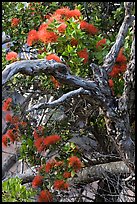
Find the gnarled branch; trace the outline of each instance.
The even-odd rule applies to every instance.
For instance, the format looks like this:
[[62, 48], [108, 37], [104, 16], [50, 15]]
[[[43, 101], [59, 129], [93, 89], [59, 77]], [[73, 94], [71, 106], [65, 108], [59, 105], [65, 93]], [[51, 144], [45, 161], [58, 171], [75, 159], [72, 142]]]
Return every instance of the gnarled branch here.
[[50, 108], [54, 108], [59, 105], [63, 103], [70, 98], [71, 98], [80, 94], [82, 94], [91, 95], [90, 91], [86, 90], [82, 89], [84, 88], [79, 88], [79, 89], [71, 91], [65, 94], [64, 94], [59, 98], [58, 99], [51, 102], [45, 103], [41, 103], [37, 105], [34, 106], [26, 111], [27, 112], [28, 112], [38, 109], [44, 109], [49, 107]]
[[124, 7], [125, 5], [125, 17], [123, 22], [120, 28], [114, 44], [111, 48], [109, 52], [105, 58], [104, 62], [102, 67], [108, 72], [111, 72], [112, 68], [114, 64], [120, 49], [123, 45], [125, 37], [127, 33], [128, 29], [131, 25], [134, 19], [134, 16], [131, 15], [131, 11], [133, 6], [133, 2], [125, 2]]

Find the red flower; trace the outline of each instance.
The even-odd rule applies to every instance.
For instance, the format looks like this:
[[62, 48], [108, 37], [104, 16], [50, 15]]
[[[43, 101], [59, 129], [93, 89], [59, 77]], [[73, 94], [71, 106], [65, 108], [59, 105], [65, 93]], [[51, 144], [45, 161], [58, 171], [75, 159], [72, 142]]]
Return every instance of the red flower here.
[[14, 142], [16, 138], [17, 134], [16, 136], [16, 133], [13, 133], [13, 129], [9, 129], [6, 133], [7, 137], [11, 140], [10, 141]]
[[56, 89], [59, 88], [60, 88], [60, 83], [53, 77], [55, 76], [51, 76], [50, 78], [54, 85]]
[[114, 65], [112, 69], [112, 70], [108, 75], [112, 77], [116, 77], [119, 73], [120, 67], [120, 65]]
[[36, 140], [40, 137], [39, 136], [36, 130], [34, 130], [33, 135], [35, 140]]
[[120, 70], [122, 73], [126, 71], [127, 67], [127, 64], [123, 64], [120, 66]]
[[65, 23], [61, 23], [57, 29], [60, 33], [64, 33], [66, 29], [67, 25]]
[[88, 55], [87, 48], [84, 48], [84, 49], [78, 52], [78, 56], [81, 58], [85, 58], [84, 59], [83, 63], [86, 64], [88, 61]]
[[33, 180], [32, 183], [32, 187], [35, 188], [41, 185], [42, 184], [43, 176], [39, 175], [36, 175]]
[[43, 143], [43, 138], [42, 137], [37, 139], [34, 141], [35, 148], [36, 147], [38, 152], [42, 152], [43, 151], [45, 147]]
[[75, 168], [73, 169], [77, 171], [81, 169], [82, 165], [81, 161], [80, 160], [77, 156], [73, 156], [69, 158], [69, 166]]
[[27, 44], [30, 46], [32, 46], [33, 42], [34, 42], [38, 41], [39, 37], [38, 39], [38, 32], [36, 30], [32, 30], [30, 31], [29, 31], [27, 39]]
[[96, 48], [101, 47], [105, 44], [106, 44], [106, 39], [105, 38], [101, 40], [96, 43]]
[[21, 19], [15, 18], [13, 18], [11, 22], [11, 26], [14, 27], [18, 25], [20, 20]]
[[54, 189], [59, 190], [68, 190], [69, 184], [67, 183], [63, 180], [56, 180], [54, 183]]
[[58, 38], [58, 35], [57, 37], [56, 33], [49, 31], [48, 31], [41, 29], [42, 30], [38, 31], [38, 37], [41, 42], [47, 43], [56, 42]]
[[71, 176], [71, 172], [64, 172], [63, 177], [66, 178], [70, 178]]
[[52, 159], [48, 161], [45, 166], [45, 172], [47, 173], [51, 172], [50, 171], [54, 166], [56, 162], [56, 160]]
[[93, 24], [90, 24], [85, 21], [81, 21], [80, 24], [80, 28], [83, 30], [87, 31], [89, 33], [94, 35], [95, 34], [99, 31], [98, 30]]
[[6, 114], [5, 118], [6, 122], [12, 122], [12, 116], [10, 114]]
[[70, 9], [67, 7], [62, 7], [64, 8], [57, 9], [54, 14], [62, 15], [67, 16], [68, 12], [70, 12]]
[[53, 60], [51, 59], [58, 61], [56, 62], [61, 62], [60, 58], [56, 55], [55, 54], [51, 54], [47, 56], [46, 57], [47, 60]]
[[117, 57], [116, 62], [125, 63], [126, 63], [127, 59], [123, 54], [123, 48], [121, 48]]
[[81, 16], [81, 12], [77, 9], [73, 9], [75, 10], [71, 10], [67, 12], [66, 16], [69, 18], [74, 17], [75, 18], [79, 18]]
[[15, 52], [12, 51], [10, 52], [6, 55], [6, 59], [7, 61], [11, 60], [15, 61], [17, 58], [18, 54]]
[[11, 123], [14, 124], [19, 122], [19, 120], [18, 116], [13, 116], [12, 119]]
[[59, 135], [50, 135], [52, 136], [48, 136], [43, 140], [45, 141], [43, 141], [46, 146], [48, 146], [54, 144], [60, 140], [61, 139]]
[[110, 87], [113, 87], [114, 85], [114, 83], [112, 79], [109, 79], [108, 82]]
[[40, 31], [41, 30], [46, 30], [48, 26], [48, 24], [46, 23], [42, 23], [44, 24], [41, 24], [38, 30]]
[[6, 135], [5, 133], [2, 137], [2, 145], [5, 147], [7, 147], [8, 141], [7, 133]]
[[38, 198], [38, 202], [52, 202], [53, 201], [52, 194], [47, 190], [42, 190], [40, 193], [39, 197]]
[[6, 101], [4, 101], [2, 108], [3, 111], [7, 111], [10, 107], [10, 103], [12, 102], [12, 98], [7, 98]]
[[72, 46], [77, 46], [78, 44], [78, 40], [77, 40], [74, 38], [72, 38], [70, 42]]

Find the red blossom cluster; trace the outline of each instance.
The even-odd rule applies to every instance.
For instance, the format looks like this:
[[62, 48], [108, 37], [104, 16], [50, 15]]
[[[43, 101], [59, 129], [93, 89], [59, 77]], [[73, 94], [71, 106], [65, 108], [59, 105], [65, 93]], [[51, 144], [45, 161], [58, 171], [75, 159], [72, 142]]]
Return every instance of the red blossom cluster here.
[[49, 60], [53, 59], [54, 60], [58, 62], [61, 62], [60, 58], [55, 54], [49, 54], [47, 57], [46, 55], [46, 59]]
[[112, 70], [109, 74], [109, 76], [113, 77], [117, 77], [119, 73], [122, 73], [126, 71], [127, 65], [127, 59], [123, 53], [123, 48], [121, 48], [117, 57], [116, 62], [112, 69]]
[[106, 44], [106, 39], [104, 39], [106, 38], [102, 39], [96, 43], [96, 48], [98, 49], [100, 47], [104, 47], [102, 46]]
[[42, 190], [39, 195], [38, 198], [38, 202], [52, 202], [53, 200], [52, 194], [47, 190]]
[[88, 33], [93, 35], [97, 34], [98, 30], [93, 24], [90, 24], [85, 21], [81, 21], [80, 24], [80, 28], [83, 30], [87, 31]]
[[7, 98], [4, 102], [2, 108], [3, 111], [8, 111], [9, 110], [11, 106], [12, 98]]
[[16, 61], [18, 56], [19, 55], [15, 52], [11, 51], [12, 52], [8, 52], [6, 55], [6, 60], [8, 61], [13, 60], [11, 61]]
[[36, 187], [41, 186], [43, 180], [43, 176], [39, 175], [36, 175], [33, 180], [32, 183], [32, 187], [34, 188], [38, 188]]
[[83, 63], [86, 64], [88, 61], [88, 56], [89, 58], [87, 48], [84, 48], [84, 49], [78, 52], [78, 56], [81, 58], [85, 58], [84, 59]]
[[69, 166], [73, 168], [76, 172], [80, 170], [82, 166], [82, 164], [80, 160], [77, 156], [73, 156], [68, 159]]
[[55, 181], [53, 187], [54, 185], [54, 189], [59, 190], [68, 190], [69, 184], [63, 180], [57, 180]]
[[71, 172], [64, 171], [66, 172], [63, 173], [63, 177], [66, 178], [70, 178], [71, 176]]
[[38, 152], [42, 152], [45, 148], [50, 146], [51, 145], [56, 143], [61, 139], [59, 135], [52, 135], [45, 137], [44, 136], [44, 132], [42, 127], [39, 127], [37, 128], [38, 130], [35, 129], [33, 133], [34, 141], [34, 145], [36, 148]]
[[32, 30], [30, 31], [29, 31], [27, 40], [27, 44], [30, 46], [32, 46], [33, 43], [38, 41], [39, 37], [37, 31], [36, 30]]
[[13, 116], [9, 113], [6, 113], [6, 112], [10, 110], [11, 106], [12, 98], [7, 98], [4, 102], [2, 108], [2, 109], [6, 114], [5, 117], [5, 121], [11, 124], [12, 125], [12, 129], [7, 130], [7, 131], [2, 137], [2, 143], [4, 147], [7, 147], [8, 143], [8, 139], [12, 142], [13, 142], [17, 139], [19, 131], [19, 125], [23, 127], [24, 127], [28, 124], [27, 123], [23, 121], [19, 121], [19, 118], [17, 116]]
[[15, 27], [19, 24], [20, 20], [21, 19], [15, 18], [14, 17], [11, 21], [11, 27]]

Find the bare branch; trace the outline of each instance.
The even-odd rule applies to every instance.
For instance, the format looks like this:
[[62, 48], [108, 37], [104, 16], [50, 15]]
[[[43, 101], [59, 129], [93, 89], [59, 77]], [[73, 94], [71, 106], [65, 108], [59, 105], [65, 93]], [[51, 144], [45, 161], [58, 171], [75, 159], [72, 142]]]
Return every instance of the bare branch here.
[[111, 72], [111, 68], [112, 68], [114, 64], [118, 54], [121, 47], [123, 46], [125, 37], [127, 33], [128, 29], [131, 25], [134, 19], [134, 16], [131, 15], [131, 11], [133, 6], [133, 2], [125, 2], [124, 7], [125, 5], [125, 17], [123, 22], [120, 28], [114, 44], [111, 48], [111, 49], [105, 58], [104, 62], [102, 67], [108, 72]]
[[77, 177], [74, 177], [72, 181], [69, 182], [73, 185], [82, 184], [92, 183], [91, 182], [99, 180], [99, 179], [103, 179], [107, 174], [111, 172], [113, 174], [118, 175], [128, 173], [130, 173], [130, 171], [129, 169], [123, 161], [119, 161], [117, 162], [113, 162], [102, 164], [96, 165], [91, 167], [87, 167], [83, 169], [78, 173], [77, 172]]
[[79, 89], [71, 91], [65, 94], [64, 94], [59, 98], [58, 99], [51, 102], [45, 103], [41, 103], [37, 105], [34, 106], [26, 111], [27, 112], [28, 112], [38, 109], [44, 109], [50, 107], [48, 108], [53, 108], [63, 103], [67, 100], [71, 98], [80, 94], [82, 94], [91, 95], [90, 91], [86, 90], [82, 89], [84, 88], [79, 88]]

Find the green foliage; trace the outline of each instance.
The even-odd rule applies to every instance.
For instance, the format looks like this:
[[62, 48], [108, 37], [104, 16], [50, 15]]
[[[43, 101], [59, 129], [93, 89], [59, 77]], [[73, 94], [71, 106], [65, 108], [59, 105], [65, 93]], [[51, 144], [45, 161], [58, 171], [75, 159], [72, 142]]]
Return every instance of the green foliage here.
[[33, 202], [34, 197], [35, 195], [35, 191], [33, 189], [29, 188], [29, 191], [25, 186], [21, 184], [22, 180], [17, 177], [15, 178], [11, 178], [7, 180], [2, 183], [2, 202]]

